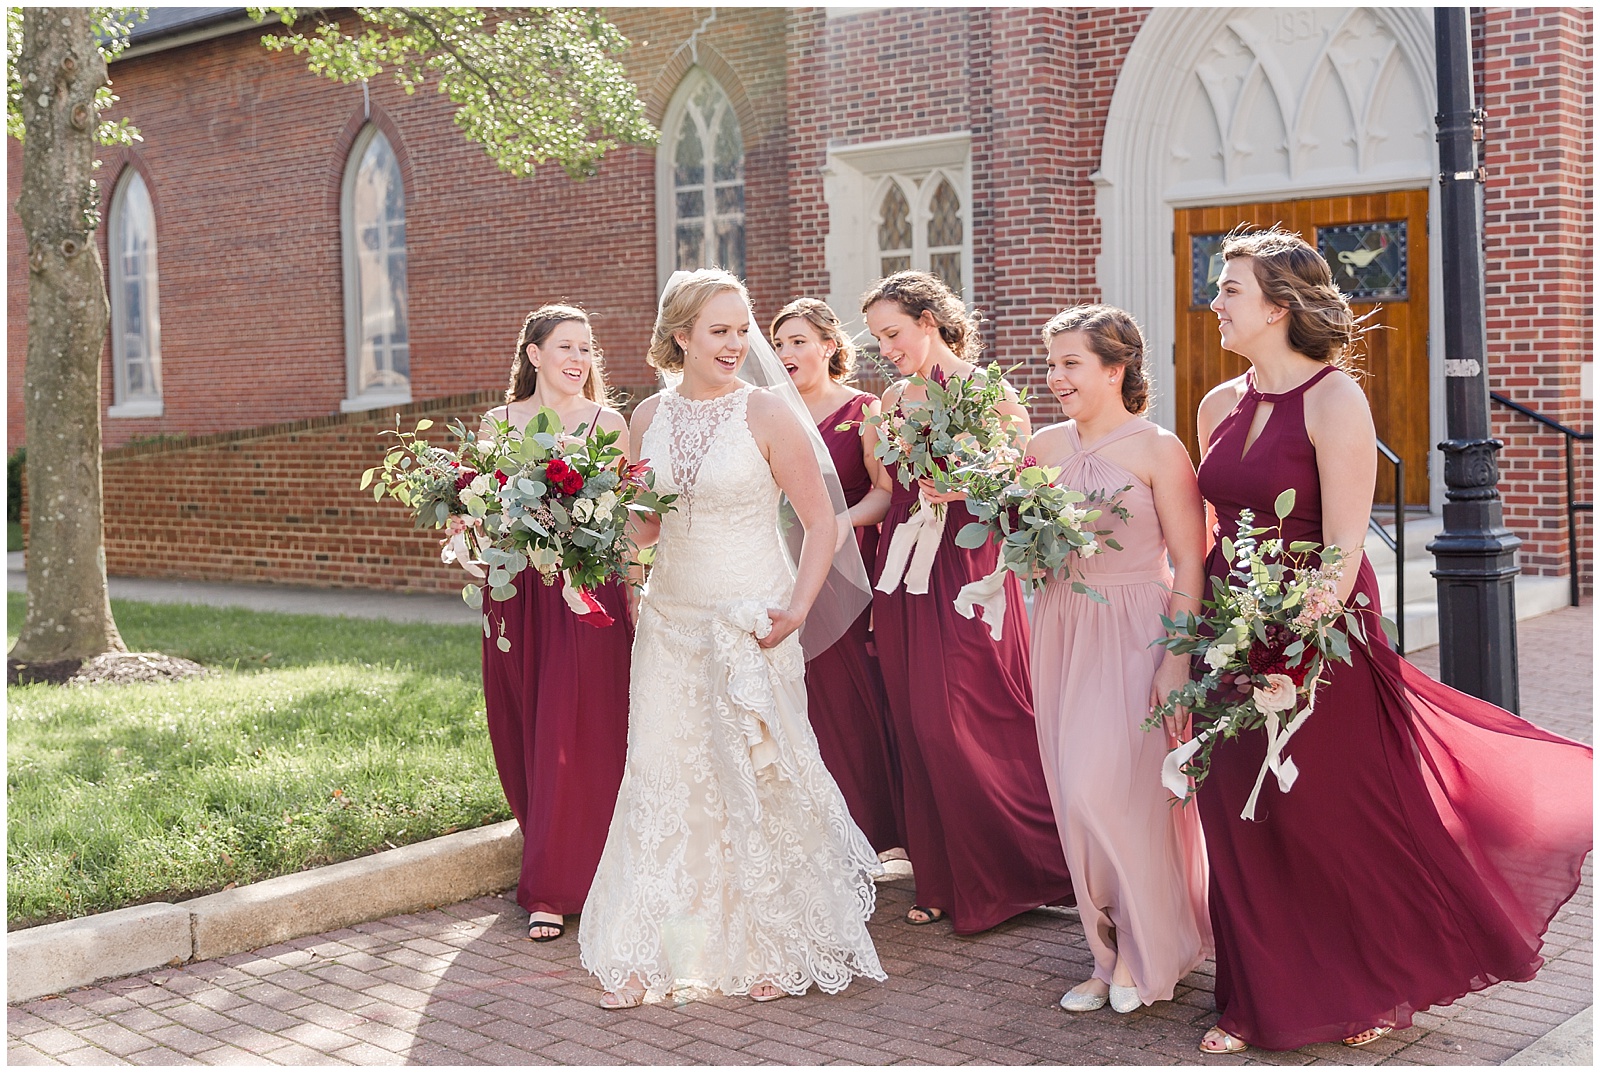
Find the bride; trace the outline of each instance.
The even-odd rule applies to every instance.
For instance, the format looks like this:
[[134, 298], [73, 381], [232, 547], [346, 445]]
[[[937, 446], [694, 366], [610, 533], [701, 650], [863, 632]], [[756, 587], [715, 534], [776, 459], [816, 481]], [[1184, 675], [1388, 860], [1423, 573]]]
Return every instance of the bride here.
[[[779, 393], [789, 382], [753, 325], [748, 296], [739, 280], [718, 268], [675, 273], [662, 296], [649, 353], [650, 365], [682, 381], [641, 403], [632, 418], [632, 456], [653, 465], [657, 491], [679, 493], [676, 509], [638, 535], [642, 545], [660, 534], [648, 589], [640, 605], [633, 654], [626, 766], [613, 818], [578, 931], [582, 963], [605, 987], [601, 1007], [621, 1010], [675, 990], [707, 989], [762, 1001], [803, 993], [812, 985], [837, 993], [855, 976], [885, 978], [866, 926], [874, 906], [877, 857], [849, 815], [840, 791], [822, 763], [807, 716], [800, 628], [811, 651], [822, 651], [865, 605], [869, 593], [853, 540], [840, 550], [836, 510], [818, 460], [822, 442]], [[786, 496], [805, 533], [796, 569], [787, 553], [779, 522], [780, 496]], [[775, 386], [768, 391], [738, 378], [752, 348], [759, 366], [745, 374]], [[829, 562], [836, 552], [859, 579], [846, 584]]]

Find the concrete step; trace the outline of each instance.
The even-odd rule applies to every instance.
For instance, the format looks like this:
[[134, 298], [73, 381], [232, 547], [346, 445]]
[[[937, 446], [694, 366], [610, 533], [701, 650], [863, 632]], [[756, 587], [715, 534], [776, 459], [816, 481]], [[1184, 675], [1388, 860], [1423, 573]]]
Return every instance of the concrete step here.
[[[1521, 621], [1557, 610], [1569, 603], [1569, 583], [1567, 578], [1522, 574], [1515, 580], [1515, 602], [1516, 618]], [[1439, 644], [1439, 616], [1436, 585], [1431, 576], [1426, 586], [1419, 588], [1413, 597], [1409, 591], [1405, 609], [1406, 633], [1405, 651], [1410, 652]]]

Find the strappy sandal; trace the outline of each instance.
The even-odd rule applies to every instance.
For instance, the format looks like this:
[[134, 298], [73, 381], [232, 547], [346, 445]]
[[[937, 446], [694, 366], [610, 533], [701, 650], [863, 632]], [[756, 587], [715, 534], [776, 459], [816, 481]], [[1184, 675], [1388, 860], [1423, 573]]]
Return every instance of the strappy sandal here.
[[755, 985], [759, 987], [769, 987], [774, 989], [771, 993], [757, 994], [754, 987], [748, 996], [755, 1002], [769, 1002], [788, 997], [788, 993], [775, 985], [770, 983]]
[[[1234, 1054], [1242, 1052], [1248, 1048], [1246, 1041], [1232, 1035], [1218, 1026], [1214, 1026], [1205, 1033], [1199, 1045], [1199, 1051], [1208, 1054]], [[1216, 1045], [1208, 1046], [1208, 1042]]]
[[1386, 1036], [1392, 1032], [1392, 1027], [1384, 1026], [1375, 1026], [1356, 1035], [1343, 1039], [1342, 1044], [1354, 1048], [1362, 1047]]
[[637, 989], [626, 988], [611, 992], [604, 992], [598, 1004], [603, 1010], [619, 1010], [635, 1008], [642, 1006], [646, 996], [646, 989]]
[[[945, 911], [938, 908], [932, 908], [914, 904], [909, 910], [905, 919], [908, 924], [915, 926], [923, 926], [939, 922], [947, 917]], [[917, 920], [911, 916], [915, 913], [921, 913], [925, 919]]]
[[[550, 942], [560, 938], [564, 935], [565, 925], [564, 920], [536, 920], [537, 914], [530, 914], [528, 938], [534, 942]], [[532, 934], [535, 928], [555, 929], [553, 934], [539, 935]]]

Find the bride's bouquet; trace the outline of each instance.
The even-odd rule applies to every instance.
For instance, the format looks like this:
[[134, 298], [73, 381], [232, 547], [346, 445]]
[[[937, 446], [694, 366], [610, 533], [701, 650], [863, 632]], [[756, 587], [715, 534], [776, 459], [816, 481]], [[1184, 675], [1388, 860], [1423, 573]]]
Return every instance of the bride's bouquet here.
[[[958, 612], [970, 619], [978, 606], [994, 640], [1000, 640], [1006, 601], [1004, 585], [1006, 573], [1012, 573], [1031, 587], [1043, 587], [1051, 574], [1064, 569], [1070, 575], [1073, 558], [1086, 559], [1107, 549], [1122, 550], [1108, 529], [1095, 529], [1094, 524], [1108, 511], [1126, 521], [1131, 516], [1118, 498], [1130, 485], [1112, 492], [1085, 493], [1055, 485], [1060, 469], [1041, 466], [1031, 455], [1017, 459], [1015, 449], [1005, 444], [983, 458], [956, 469], [951, 476], [967, 495], [967, 507], [975, 519], [956, 533], [957, 546], [979, 549], [992, 538], [1000, 543], [996, 566], [990, 574], [963, 587], [954, 602]], [[1099, 602], [1106, 603], [1105, 597], [1080, 580], [1071, 580], [1072, 589]]]
[[[556, 412], [543, 408], [522, 430], [494, 418], [485, 436], [457, 421], [446, 426], [460, 444], [454, 451], [432, 445], [420, 435], [434, 423], [420, 420], [413, 432], [387, 431], [399, 441], [379, 465], [363, 473], [361, 488], [373, 487], [375, 500], [389, 495], [412, 509], [417, 526], [446, 530], [441, 558], [444, 563], [458, 562], [485, 585], [467, 584], [462, 597], [473, 607], [481, 607], [485, 586], [492, 601], [504, 601], [516, 594], [515, 577], [531, 567], [548, 586], [561, 578], [565, 603], [588, 624], [605, 627], [613, 621], [594, 596], [594, 589], [614, 578], [625, 577], [635, 549], [625, 533], [629, 510], [668, 513], [676, 496], [655, 493], [652, 473], [644, 465], [629, 465], [616, 443], [619, 433], [597, 431], [590, 435], [563, 435]], [[509, 650], [502, 623], [497, 646]]]
[[[930, 479], [939, 493], [962, 489], [953, 474], [970, 463], [993, 457], [1001, 448], [1015, 452], [1013, 424], [996, 410], [1006, 398], [1005, 371], [993, 362], [968, 378], [948, 377], [935, 365], [929, 378], [913, 377], [907, 382], [925, 388], [926, 400], [901, 400], [898, 414], [883, 413], [865, 418], [864, 423], [877, 427], [879, 439], [874, 453], [882, 463], [897, 466], [897, 478], [906, 489], [922, 478]], [[926, 594], [932, 561], [942, 538], [946, 515], [944, 506], [919, 499], [906, 523], [897, 528], [891, 540], [883, 573], [876, 588], [891, 593], [903, 582], [908, 593]]]
[[[1257, 797], [1269, 771], [1276, 777], [1280, 791], [1288, 793], [1298, 776], [1296, 765], [1283, 753], [1290, 738], [1313, 713], [1318, 685], [1329, 662], [1350, 662], [1350, 639], [1367, 642], [1359, 615], [1341, 605], [1335, 590], [1346, 556], [1342, 549], [1306, 541], [1284, 542], [1281, 523], [1294, 507], [1295, 491], [1290, 488], [1275, 501], [1278, 526], [1257, 528], [1251, 511], [1241, 512], [1236, 537], [1222, 539], [1222, 550], [1230, 566], [1226, 581], [1212, 578], [1212, 598], [1202, 601], [1200, 616], [1185, 612], [1175, 621], [1162, 616], [1169, 635], [1156, 642], [1176, 653], [1199, 657], [1206, 669], [1201, 677], [1172, 692], [1144, 725], [1151, 730], [1181, 707], [1206, 728], [1168, 754], [1163, 766], [1162, 783], [1181, 800], [1204, 781], [1216, 741], [1259, 729], [1267, 735], [1267, 754], [1241, 817], [1254, 820]], [[1368, 599], [1358, 592], [1353, 603], [1362, 608]], [[1392, 624], [1380, 618], [1381, 627], [1392, 634]]]

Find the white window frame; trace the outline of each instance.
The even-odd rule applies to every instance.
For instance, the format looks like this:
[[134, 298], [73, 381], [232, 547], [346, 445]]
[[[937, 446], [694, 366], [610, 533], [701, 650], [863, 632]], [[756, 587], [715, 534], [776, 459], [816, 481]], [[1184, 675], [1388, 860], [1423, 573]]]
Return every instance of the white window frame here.
[[[703, 84], [709, 82], [722, 95], [739, 126], [741, 157], [748, 162], [746, 133], [725, 87], [700, 66], [690, 69], [678, 86], [664, 114], [661, 126], [663, 137], [656, 153], [656, 198], [658, 290], [664, 287], [667, 280], [676, 268], [676, 232], [677, 228], [675, 170], [677, 139], [685, 112]], [[708, 254], [715, 252], [714, 184], [707, 182], [708, 195], [705, 207], [706, 249]], [[741, 225], [745, 238], [745, 270], [749, 264], [748, 202], [741, 214]], [[714, 159], [715, 145], [713, 136], [705, 145], [708, 161]], [[745, 180], [740, 183], [749, 191]]]
[[[153, 203], [147, 183], [137, 169], [129, 166], [117, 183], [110, 206], [108, 240], [110, 271], [111, 336], [113, 361], [113, 404], [108, 408], [107, 417], [114, 418], [161, 416], [165, 412], [162, 394], [157, 240]], [[128, 223], [128, 199], [135, 184], [141, 189], [148, 214], [148, 247], [142, 281], [145, 291], [144, 330], [142, 334], [152, 392], [131, 397], [128, 390], [126, 331], [127, 308], [125, 290], [127, 283], [123, 237]]]
[[[410, 353], [411, 325], [407, 323], [408, 357], [407, 383], [404, 388], [390, 387], [362, 392], [359, 387], [362, 334], [362, 296], [355, 221], [355, 191], [357, 176], [362, 160], [375, 139], [381, 134], [394, 153], [394, 145], [376, 124], [368, 123], [357, 136], [348, 155], [341, 186], [341, 237], [343, 272], [344, 315], [347, 361], [347, 379], [346, 396], [340, 407], [342, 412], [354, 412], [405, 404], [412, 402], [410, 360], [415, 355]], [[407, 236], [408, 274], [409, 268], [409, 219]], [[404, 198], [403, 171], [400, 176]]]
[[964, 302], [972, 306], [972, 201], [970, 171], [971, 134], [962, 131], [857, 145], [830, 147], [823, 174], [829, 224], [824, 253], [829, 275], [829, 301], [853, 335], [866, 327], [858, 309], [860, 296], [881, 276], [878, 240], [881, 206], [890, 182], [897, 182], [911, 209], [913, 238], [912, 268], [929, 271], [928, 223], [931, 219], [931, 201], [941, 179], [949, 180], [960, 203], [963, 239], [960, 258]]

